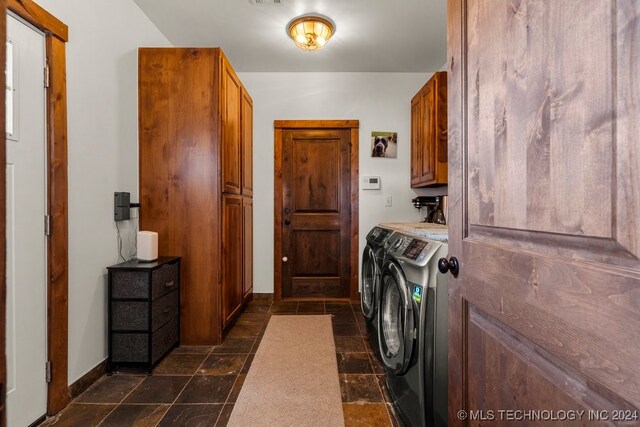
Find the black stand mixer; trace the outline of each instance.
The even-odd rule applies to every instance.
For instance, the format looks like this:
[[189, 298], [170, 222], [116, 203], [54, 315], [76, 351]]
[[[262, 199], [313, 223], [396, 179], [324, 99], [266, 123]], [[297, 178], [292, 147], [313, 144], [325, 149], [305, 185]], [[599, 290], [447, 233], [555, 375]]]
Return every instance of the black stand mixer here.
[[429, 223], [446, 224], [446, 219], [444, 211], [446, 207], [446, 196], [420, 196], [412, 199], [413, 206], [420, 210], [423, 207], [427, 207], [427, 213], [425, 219], [421, 222]]

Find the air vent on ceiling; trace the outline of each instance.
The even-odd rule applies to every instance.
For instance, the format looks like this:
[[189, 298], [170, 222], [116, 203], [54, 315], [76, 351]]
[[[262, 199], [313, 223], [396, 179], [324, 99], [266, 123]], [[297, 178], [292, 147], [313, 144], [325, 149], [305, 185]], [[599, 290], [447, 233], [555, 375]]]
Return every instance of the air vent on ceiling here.
[[250, 3], [254, 5], [283, 5], [285, 0], [249, 0]]

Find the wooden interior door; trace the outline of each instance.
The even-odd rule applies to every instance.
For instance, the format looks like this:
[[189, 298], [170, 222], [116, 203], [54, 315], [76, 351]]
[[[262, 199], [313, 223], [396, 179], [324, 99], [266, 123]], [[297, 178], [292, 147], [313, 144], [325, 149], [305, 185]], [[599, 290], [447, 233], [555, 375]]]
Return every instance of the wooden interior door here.
[[[450, 280], [449, 425], [481, 425], [478, 416], [494, 411], [492, 425], [509, 424], [497, 410], [606, 410], [611, 424], [637, 425], [640, 405], [640, 154], [640, 92], [637, 84], [640, 68], [640, 8], [636, 0], [491, 1], [473, 0], [449, 0], [449, 149], [450, 255], [458, 258], [461, 267], [457, 279]], [[587, 412], [580, 418], [583, 423], [596, 418]], [[545, 422], [527, 421], [520, 425], [537, 425]]]
[[282, 298], [306, 298], [349, 297], [350, 270], [351, 174], [351, 154], [350, 133], [349, 129], [285, 129], [283, 133], [282, 164], [283, 197], [282, 228]]

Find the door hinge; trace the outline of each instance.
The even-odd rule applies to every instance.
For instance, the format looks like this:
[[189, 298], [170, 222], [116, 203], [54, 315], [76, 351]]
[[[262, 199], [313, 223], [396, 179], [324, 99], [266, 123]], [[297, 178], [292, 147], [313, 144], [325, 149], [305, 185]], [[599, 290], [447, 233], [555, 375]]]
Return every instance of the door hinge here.
[[51, 234], [51, 216], [49, 215], [45, 215], [44, 218], [44, 232], [45, 236], [50, 236]]
[[49, 361], [47, 361], [45, 365], [46, 377], [46, 382], [49, 383], [51, 382], [52, 377], [51, 362]]
[[44, 86], [45, 88], [49, 88], [50, 84], [50, 70], [49, 65], [45, 65], [44, 70]]

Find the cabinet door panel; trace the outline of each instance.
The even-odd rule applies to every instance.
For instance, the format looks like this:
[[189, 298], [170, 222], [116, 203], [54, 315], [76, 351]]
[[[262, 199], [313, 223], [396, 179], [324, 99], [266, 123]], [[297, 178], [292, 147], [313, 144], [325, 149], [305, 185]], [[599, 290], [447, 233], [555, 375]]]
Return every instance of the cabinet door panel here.
[[423, 110], [422, 119], [422, 146], [421, 169], [422, 173], [421, 182], [426, 182], [434, 180], [435, 176], [435, 113], [435, 80], [431, 80], [428, 85], [426, 90], [423, 95], [422, 105]]
[[243, 246], [243, 236], [242, 232], [243, 224], [243, 214], [242, 197], [234, 195], [223, 195], [222, 229], [223, 241], [223, 256], [222, 260], [223, 268], [222, 298], [223, 312], [223, 327], [227, 326], [233, 318], [240, 307], [242, 302], [242, 287], [243, 273], [242, 268]]
[[243, 299], [247, 297], [253, 290], [253, 202], [251, 198], [244, 197], [243, 200], [243, 235], [244, 239], [243, 246]]
[[422, 110], [422, 106], [421, 97], [417, 97], [412, 101], [411, 112], [412, 116], [411, 117], [411, 184], [414, 185], [419, 183], [422, 176], [422, 169], [421, 171], [422, 164], [421, 160], [422, 154], [421, 134]]
[[241, 190], [241, 146], [240, 142], [241, 126], [240, 114], [241, 102], [241, 85], [238, 78], [227, 62], [223, 59], [222, 64], [222, 173], [223, 191], [227, 193], [240, 194]]
[[241, 136], [242, 146], [242, 195], [251, 196], [253, 192], [253, 156], [253, 103], [248, 93], [243, 88], [242, 93], [241, 116], [241, 122], [242, 132]]

